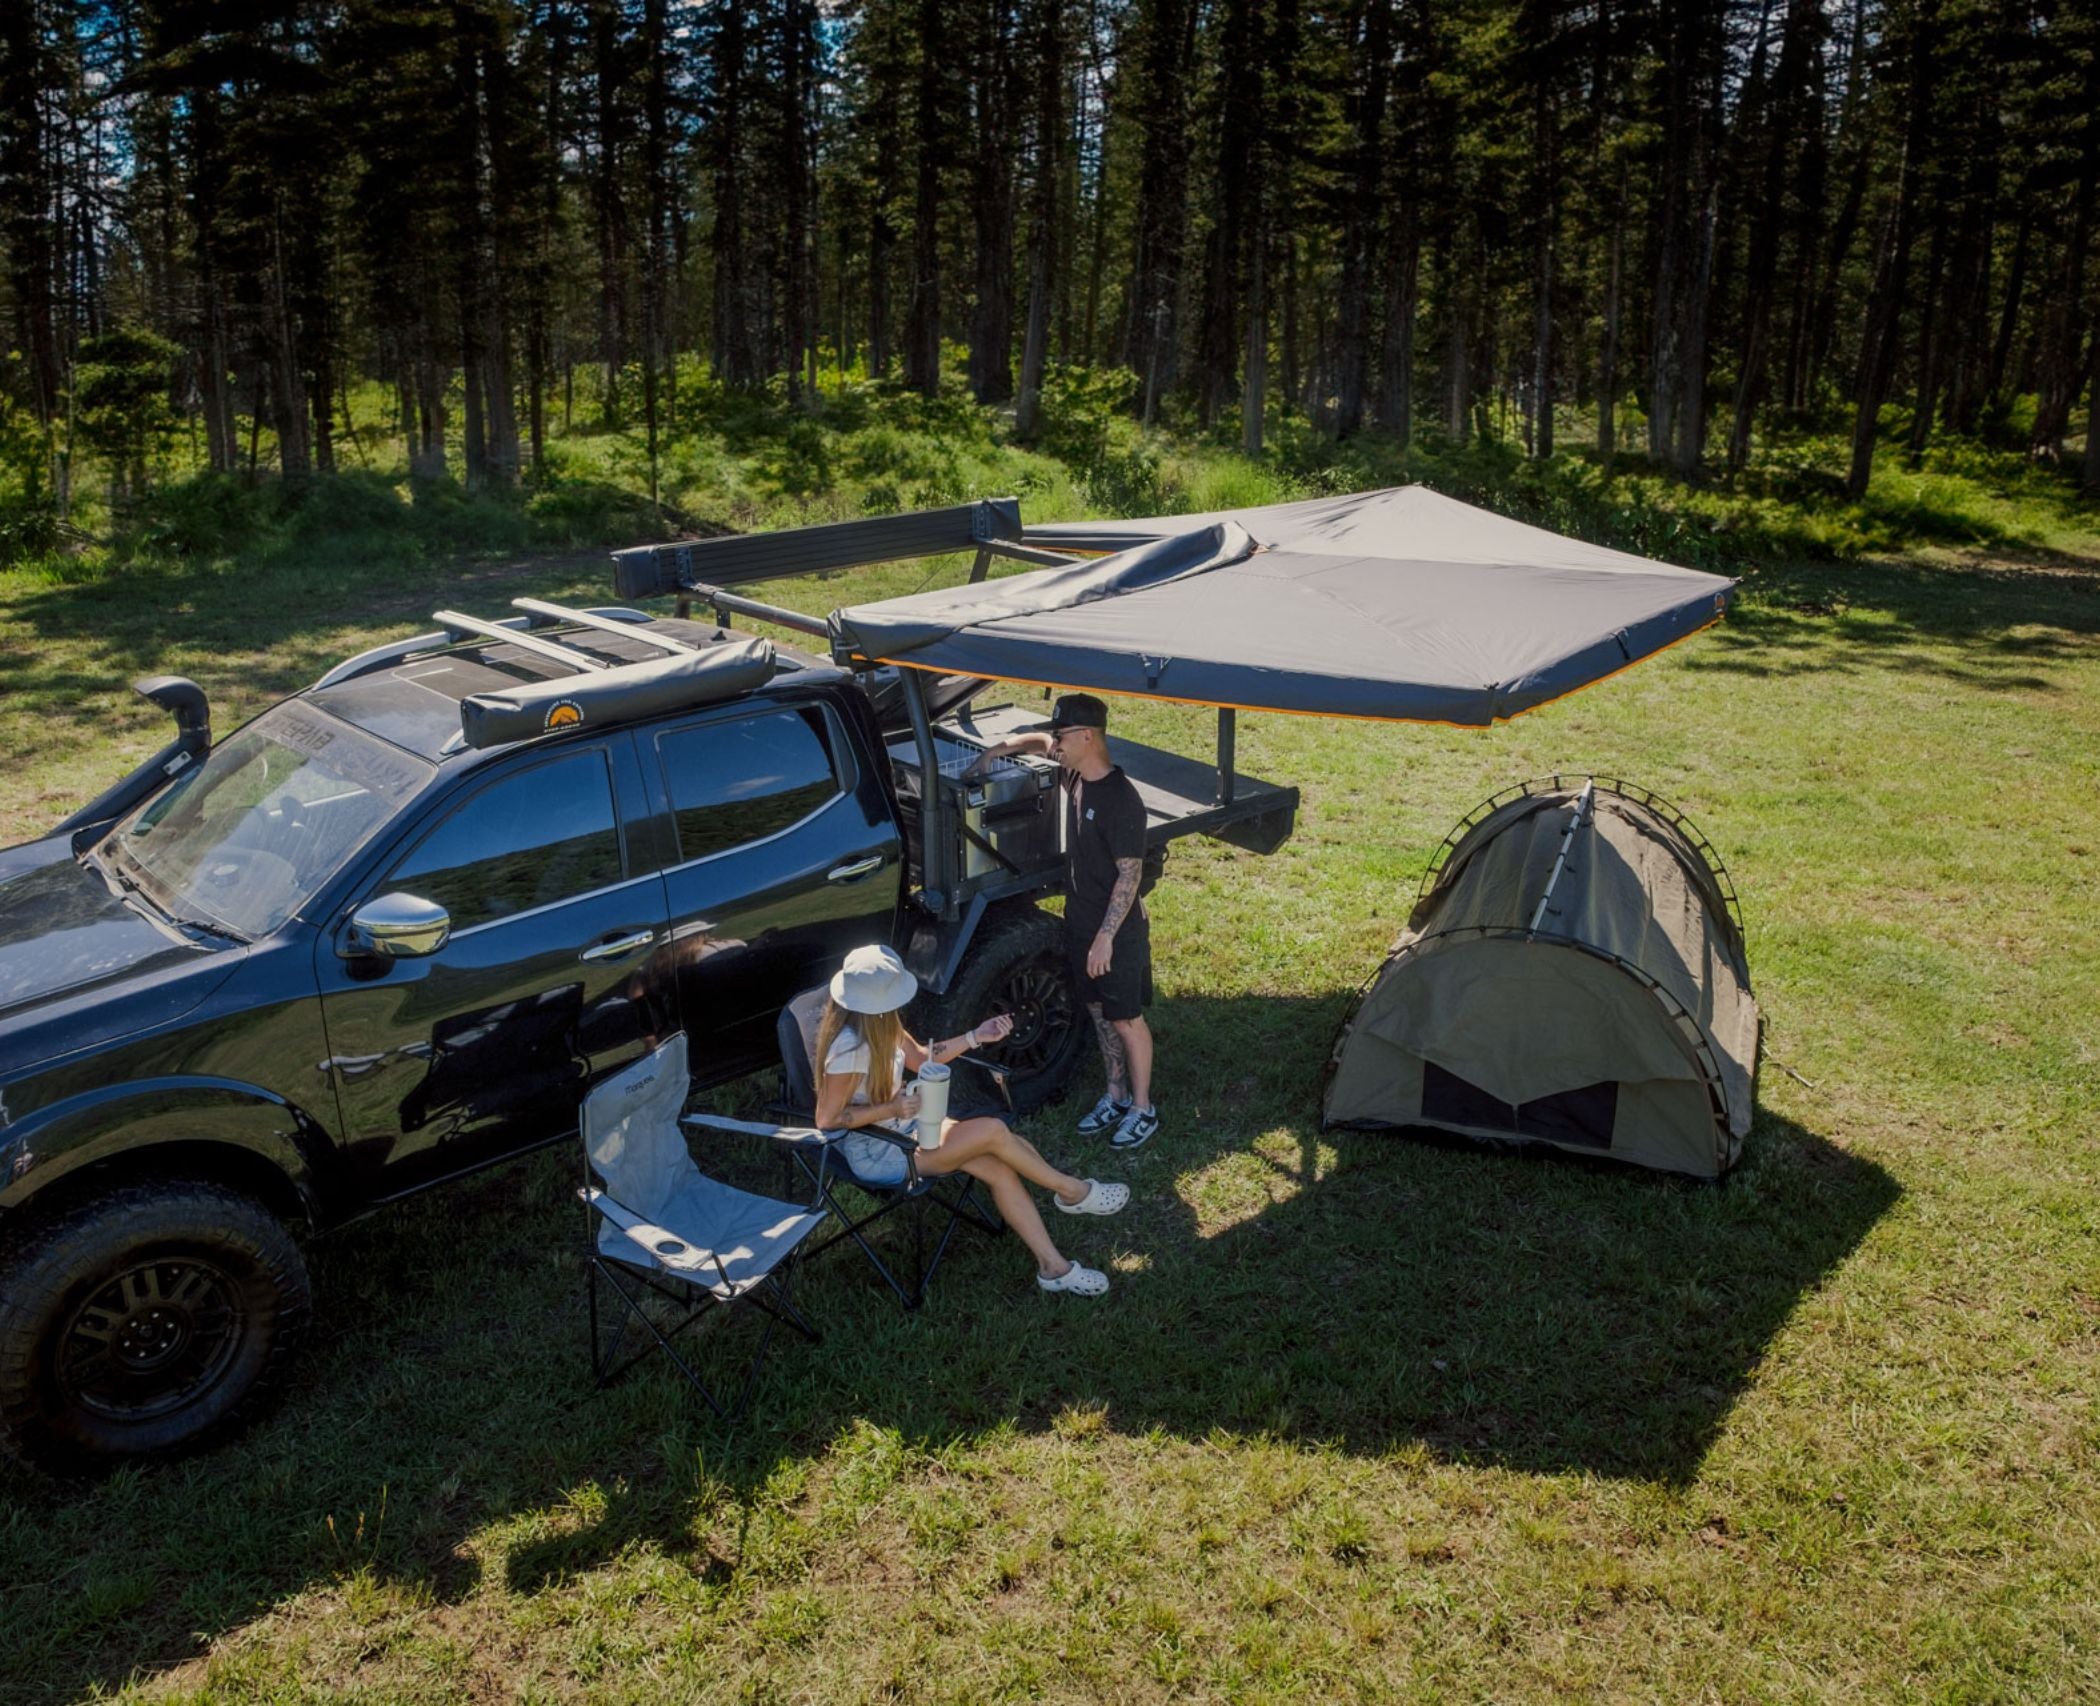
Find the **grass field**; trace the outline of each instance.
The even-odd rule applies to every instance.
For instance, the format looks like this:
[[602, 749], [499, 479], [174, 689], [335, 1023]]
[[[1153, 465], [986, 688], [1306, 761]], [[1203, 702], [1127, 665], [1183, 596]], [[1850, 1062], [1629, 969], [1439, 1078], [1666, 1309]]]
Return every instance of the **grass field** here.
[[[1029, 1127], [1051, 1154], [1135, 1187], [1122, 1218], [1054, 1227], [1116, 1280], [1103, 1303], [1038, 1297], [1014, 1243], [967, 1242], [914, 1320], [836, 1255], [805, 1281], [826, 1344], [780, 1346], [743, 1433], [727, 1438], [654, 1373], [598, 1397], [585, 1380], [578, 1224], [565, 1152], [489, 1174], [317, 1242], [318, 1327], [282, 1409], [230, 1449], [71, 1493], [0, 1470], [0, 1695], [35, 1702], [109, 1691], [194, 1700], [695, 1700], [2093, 1699], [2100, 1681], [2100, 558], [2067, 556], [2022, 568], [1983, 558], [1763, 568], [1723, 629], [1490, 734], [1247, 716], [1242, 768], [1305, 789], [1298, 836], [1270, 860], [1184, 843], [1154, 899], [1164, 1135], [1133, 1158], [1086, 1151], [1054, 1109]], [[1643, 781], [1683, 808], [1723, 852], [1743, 896], [1773, 1053], [1743, 1168], [1726, 1187], [1316, 1128], [1317, 1070], [1354, 989], [1375, 966], [1444, 831], [1481, 798], [1530, 774], [1591, 769]], [[282, 556], [238, 576], [204, 563], [92, 579], [0, 578], [0, 840], [31, 835], [164, 738], [123, 684], [145, 671], [191, 672], [211, 690], [222, 727], [440, 604], [492, 610], [514, 593], [602, 595], [601, 557], [402, 561], [358, 581]], [[1146, 708], [1118, 726], [1201, 753], [1207, 718]], [[919, 567], [855, 578], [854, 597], [917, 584]], [[781, 586], [782, 602], [826, 609], [839, 585]]]

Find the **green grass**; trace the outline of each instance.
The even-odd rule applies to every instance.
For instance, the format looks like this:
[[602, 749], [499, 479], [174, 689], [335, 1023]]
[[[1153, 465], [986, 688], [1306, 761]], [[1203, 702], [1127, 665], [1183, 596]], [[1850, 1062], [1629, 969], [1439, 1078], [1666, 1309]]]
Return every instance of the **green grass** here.
[[[1599, 687], [1488, 733], [1243, 717], [1242, 768], [1305, 789], [1299, 834], [1270, 860], [1184, 842], [1154, 898], [1164, 1135], [1132, 1158], [1084, 1149], [1055, 1110], [1029, 1128], [1052, 1155], [1134, 1185], [1124, 1216], [1052, 1229], [1116, 1280], [1100, 1305], [1039, 1298], [1015, 1243], [964, 1242], [916, 1320], [835, 1252], [806, 1281], [825, 1346], [780, 1345], [742, 1435], [723, 1436], [675, 1384], [651, 1373], [595, 1396], [586, 1382], [571, 1156], [543, 1156], [371, 1218], [314, 1245], [318, 1327], [283, 1408], [229, 1449], [71, 1494], [0, 1471], [0, 1589], [8, 1698], [61, 1701], [99, 1690], [184, 1699], [1333, 1700], [1520, 1698], [2071, 1700], [2100, 1695], [2100, 1026], [2100, 567], [2071, 558], [2042, 568], [1971, 559], [1776, 564], [1753, 572], [1727, 625]], [[1682, 807], [1723, 852], [1744, 899], [1773, 1051], [1814, 1088], [1768, 1067], [1743, 1168], [1721, 1189], [1582, 1164], [1316, 1130], [1317, 1068], [1354, 989], [1376, 965], [1442, 835], [1478, 800], [1525, 775], [1584, 768], [1638, 779]], [[206, 683], [223, 729], [356, 647], [519, 594], [603, 596], [601, 555], [407, 553], [363, 572], [276, 552], [173, 560], [69, 583], [26, 572], [0, 582], [0, 838], [30, 836], [164, 738], [123, 681], [174, 668]], [[1175, 451], [1175, 501], [1256, 501], [1301, 479]], [[775, 586], [810, 610], [919, 584], [925, 564]], [[1123, 732], [1201, 753], [1207, 716], [1132, 705]], [[967, 487], [923, 481], [902, 427], [885, 475], [908, 501]], [[1040, 515], [1094, 499], [1046, 460]], [[804, 502], [750, 489], [774, 517]]]

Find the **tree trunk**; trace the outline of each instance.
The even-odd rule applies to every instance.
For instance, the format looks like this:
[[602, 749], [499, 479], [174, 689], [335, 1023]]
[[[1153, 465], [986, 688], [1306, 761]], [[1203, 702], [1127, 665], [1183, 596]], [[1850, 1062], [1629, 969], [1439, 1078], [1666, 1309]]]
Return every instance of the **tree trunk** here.
[[2082, 493], [2087, 499], [2100, 499], [2100, 318], [2096, 318], [2089, 343], [2088, 384], [2088, 413], [2085, 445]]
[[2095, 180], [2095, 148], [2088, 146], [2086, 168], [2075, 195], [2070, 234], [2064, 250], [2061, 277], [2044, 314], [2038, 355], [2036, 412], [2029, 445], [2030, 454], [2039, 460], [2056, 461], [2062, 454], [2062, 441], [2080, 383], [2085, 266], [2089, 242]]
[[45, 7], [36, 0], [15, 0], [0, 10], [0, 245], [5, 248], [15, 325], [14, 340], [23, 360], [31, 412], [47, 430], [57, 417], [62, 381], [57, 311], [57, 240], [50, 214], [50, 162], [42, 118], [47, 68]]
[[1193, 65], [1198, 9], [1193, 0], [1140, 0], [1138, 13], [1142, 154], [1135, 223], [1137, 235], [1125, 321], [1124, 358], [1143, 384], [1142, 414], [1149, 421], [1162, 395], [1177, 384], [1178, 317], [1186, 241], [1188, 157], [1187, 91]]
[[1014, 188], [1012, 133], [1013, 0], [977, 0], [980, 37], [974, 93], [976, 146], [973, 157], [974, 285], [969, 357], [969, 377], [973, 393], [981, 404], [1001, 404], [1012, 398]]
[[2000, 398], [2024, 295], [2032, 235], [2032, 198], [2024, 201], [2006, 281], [2004, 297], [1984, 383], [1984, 397], [1994, 402]]
[[1536, 422], [1532, 450], [1537, 460], [1549, 460], [1554, 453], [1553, 304], [1557, 210], [1557, 116], [1548, 86], [1542, 76], [1536, 97], [1534, 115], [1535, 225], [1534, 327], [1531, 398]]
[[1264, 450], [1267, 335], [1265, 288], [1267, 239], [1264, 222], [1257, 210], [1249, 283], [1241, 406], [1243, 421], [1243, 453], [1250, 459], [1260, 460]]
[[1411, 443], [1416, 321], [1419, 304], [1419, 268], [1422, 239], [1412, 199], [1403, 208], [1389, 272], [1382, 368], [1375, 415], [1376, 425], [1393, 435], [1403, 450]]
[[1371, 366], [1371, 322], [1369, 296], [1384, 174], [1384, 133], [1391, 54], [1392, 0], [1363, 0], [1357, 77], [1346, 107], [1355, 109], [1346, 116], [1352, 139], [1350, 176], [1343, 220], [1334, 431], [1338, 437], [1351, 435], [1361, 429]]
[[271, 229], [270, 281], [272, 416], [277, 434], [281, 477], [289, 483], [301, 483], [311, 476], [312, 466], [308, 432], [308, 413], [296, 317], [291, 302], [282, 208], [275, 208]]
[[1802, 123], [1807, 81], [1821, 15], [1819, 0], [1789, 0], [1770, 94], [1757, 113], [1764, 133], [1760, 139], [1756, 210], [1751, 223], [1737, 380], [1731, 416], [1727, 463], [1730, 473], [1741, 472], [1749, 455], [1757, 409], [1762, 403], [1781, 248], [1787, 228], [1788, 167]]
[[919, 69], [915, 110], [916, 174], [913, 255], [913, 284], [907, 320], [904, 381], [927, 397], [938, 394], [942, 334], [940, 212], [942, 150], [947, 146], [942, 111], [945, 94], [939, 59], [945, 45], [941, 0], [919, 0]]
[[1197, 348], [1197, 396], [1199, 419], [1208, 428], [1233, 392], [1245, 333], [1240, 310], [1249, 245], [1246, 227], [1255, 193], [1255, 158], [1263, 123], [1263, 69], [1257, 45], [1255, 0], [1226, 0], [1221, 26], [1221, 94], [1212, 164], [1211, 228], [1206, 244]]
[[1049, 336], [1064, 122], [1063, 23], [1064, 0], [1038, 0], [1034, 156], [1028, 260], [1029, 291], [1020, 388], [1015, 427], [1016, 437], [1026, 444], [1037, 436]]
[[1893, 374], [1917, 204], [1919, 179], [1925, 162], [1932, 105], [1932, 13], [1928, 6], [1913, 23], [1909, 47], [1908, 118], [1895, 195], [1869, 301], [1861, 351], [1851, 462], [1845, 490], [1854, 502], [1863, 497], [1870, 481], [1880, 414]]
[[1615, 220], [1610, 235], [1596, 396], [1598, 420], [1596, 450], [1608, 461], [1616, 452], [1616, 407], [1619, 384], [1618, 370], [1624, 226]]
[[1455, 445], [1463, 445], [1468, 439], [1472, 384], [1469, 367], [1472, 332], [1472, 272], [1460, 258], [1461, 249], [1471, 245], [1455, 235], [1446, 254], [1445, 294], [1447, 303], [1445, 372], [1446, 408], [1446, 434]]

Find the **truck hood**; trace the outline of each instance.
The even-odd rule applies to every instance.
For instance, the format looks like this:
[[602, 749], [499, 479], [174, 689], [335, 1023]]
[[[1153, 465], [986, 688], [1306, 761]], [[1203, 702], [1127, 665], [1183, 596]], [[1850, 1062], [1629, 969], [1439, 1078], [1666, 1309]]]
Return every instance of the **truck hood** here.
[[[75, 1044], [101, 1040], [177, 1016], [203, 998], [242, 957], [237, 944], [201, 944], [151, 919], [117, 895], [99, 873], [75, 859], [68, 835], [0, 852], [0, 1032], [15, 1030], [42, 1009], [100, 993], [107, 1016], [72, 1027]], [[109, 986], [149, 985], [155, 994], [141, 1006]], [[0, 1039], [0, 1055], [14, 1053]], [[192, 967], [205, 976], [182, 975]]]

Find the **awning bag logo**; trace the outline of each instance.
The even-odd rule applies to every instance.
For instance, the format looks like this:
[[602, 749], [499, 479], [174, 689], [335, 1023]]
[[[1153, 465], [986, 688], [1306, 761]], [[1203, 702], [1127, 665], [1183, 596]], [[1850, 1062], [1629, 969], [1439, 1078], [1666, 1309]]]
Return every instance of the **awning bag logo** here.
[[584, 719], [582, 707], [573, 700], [562, 699], [551, 706], [547, 714], [544, 725], [546, 732], [582, 725]]

